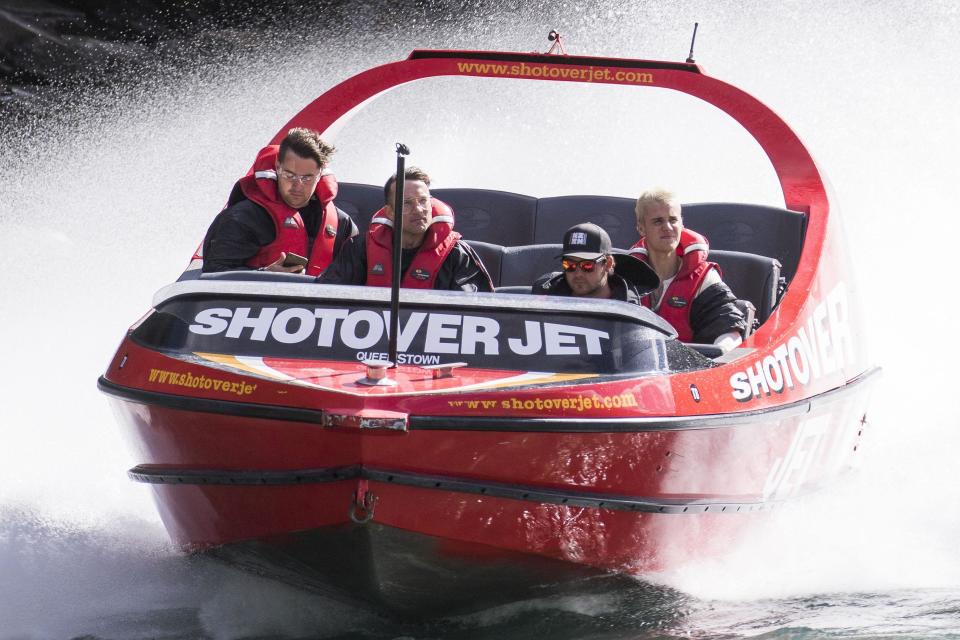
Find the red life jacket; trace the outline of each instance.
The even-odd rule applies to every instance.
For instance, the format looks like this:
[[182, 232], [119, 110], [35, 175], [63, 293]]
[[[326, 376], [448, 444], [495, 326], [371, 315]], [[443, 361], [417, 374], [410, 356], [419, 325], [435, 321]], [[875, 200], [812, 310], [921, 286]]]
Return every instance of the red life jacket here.
[[[690, 310], [694, 299], [704, 279], [712, 268], [722, 275], [718, 264], [706, 260], [709, 247], [708, 240], [703, 236], [686, 228], [681, 231], [680, 241], [676, 251], [682, 260], [680, 269], [660, 298], [660, 305], [656, 312], [673, 326], [678, 333], [678, 339], [685, 343], [693, 340], [694, 332], [690, 324]], [[649, 263], [648, 254], [643, 237], [629, 251], [637, 257]], [[651, 309], [651, 296], [647, 295], [642, 298], [642, 305]]]
[[[425, 289], [433, 288], [439, 269], [462, 235], [453, 230], [454, 218], [452, 209], [440, 200], [432, 198], [432, 220], [425, 237], [412, 262], [401, 280], [401, 287]], [[367, 235], [366, 242], [367, 274], [366, 285], [391, 287], [393, 261], [392, 260], [393, 224], [391, 220], [383, 215], [384, 207], [373, 216]]]
[[337, 193], [338, 186], [332, 174], [323, 175], [317, 182], [314, 193], [323, 206], [323, 217], [311, 249], [308, 245], [309, 239], [300, 213], [284, 202], [277, 189], [276, 163], [279, 149], [279, 145], [270, 145], [260, 150], [252, 170], [238, 182], [245, 197], [266, 209], [274, 223], [276, 234], [274, 241], [262, 247], [258, 253], [247, 261], [247, 266], [258, 268], [273, 264], [279, 257], [281, 252], [293, 252], [308, 258], [305, 274], [318, 275], [331, 263], [338, 227], [338, 215], [333, 200]]

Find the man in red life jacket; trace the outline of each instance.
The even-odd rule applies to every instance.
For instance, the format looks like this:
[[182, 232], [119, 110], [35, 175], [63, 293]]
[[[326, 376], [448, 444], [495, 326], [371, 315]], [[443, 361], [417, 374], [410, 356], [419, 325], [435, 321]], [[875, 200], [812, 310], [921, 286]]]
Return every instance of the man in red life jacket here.
[[629, 254], [614, 250], [608, 234], [604, 229], [593, 223], [584, 223], [572, 227], [564, 233], [561, 265], [564, 271], [547, 274], [537, 279], [533, 286], [533, 293], [540, 294], [612, 299], [641, 304], [641, 297], [659, 284], [659, 280], [648, 265]]
[[[403, 188], [401, 287], [464, 291], [493, 291], [492, 282], [479, 257], [453, 228], [453, 210], [447, 205], [429, 195], [430, 177], [416, 166], [405, 169]], [[384, 286], [391, 286], [394, 207], [396, 176], [391, 176], [384, 187], [385, 206], [374, 215], [365, 237], [355, 237], [345, 244], [333, 263], [318, 279], [318, 283]]]
[[706, 238], [684, 227], [679, 201], [670, 192], [660, 190], [642, 193], [636, 204], [637, 228], [641, 238], [630, 251], [650, 264], [659, 276], [661, 283], [642, 303], [656, 312], [675, 328], [681, 341], [699, 343], [716, 344], [726, 351], [740, 344], [746, 324], [743, 314], [735, 303], [736, 297], [722, 280], [719, 265], [706, 260], [709, 248]]
[[[213, 221], [203, 242], [203, 272], [257, 269], [261, 270], [319, 275], [329, 264], [345, 242], [358, 233], [358, 229], [348, 215], [335, 207], [333, 200], [338, 190], [334, 175], [322, 173], [335, 149], [323, 141], [317, 132], [302, 127], [290, 130], [279, 146], [271, 145], [261, 150], [251, 172], [237, 182], [225, 208]], [[288, 252], [307, 258], [307, 264], [284, 265]]]

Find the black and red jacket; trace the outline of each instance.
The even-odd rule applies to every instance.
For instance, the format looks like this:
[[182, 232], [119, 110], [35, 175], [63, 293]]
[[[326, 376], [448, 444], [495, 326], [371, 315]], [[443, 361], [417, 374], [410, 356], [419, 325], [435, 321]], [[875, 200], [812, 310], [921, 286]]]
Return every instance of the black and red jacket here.
[[279, 145], [269, 145], [261, 150], [250, 173], [237, 183], [245, 197], [264, 208], [270, 216], [276, 229], [276, 236], [273, 242], [261, 247], [259, 252], [246, 262], [247, 266], [258, 268], [273, 264], [279, 257], [281, 252], [291, 252], [307, 257], [308, 261], [305, 273], [317, 276], [332, 262], [339, 221], [337, 209], [333, 203], [338, 187], [333, 174], [323, 175], [317, 182], [314, 194], [323, 206], [323, 217], [312, 248], [300, 213], [282, 200], [277, 187], [276, 163], [279, 149]]
[[[433, 289], [441, 266], [461, 238], [461, 234], [453, 230], [454, 217], [450, 207], [436, 198], [431, 198], [432, 219], [423, 242], [418, 249], [413, 261], [402, 277], [400, 286], [404, 288]], [[392, 261], [393, 221], [384, 216], [384, 208], [374, 214], [366, 236], [366, 253], [367, 267], [366, 284], [373, 286], [392, 286]]]
[[[709, 245], [705, 237], [684, 227], [681, 232], [680, 239], [676, 252], [681, 259], [681, 266], [673, 280], [661, 295], [659, 307], [655, 311], [675, 328], [678, 334], [678, 339], [684, 342], [691, 342], [696, 332], [691, 324], [691, 311], [693, 301], [709, 271], [715, 268], [722, 277], [720, 266], [707, 260]], [[648, 254], [645, 244], [645, 239], [641, 238], [630, 250], [631, 254], [649, 263]], [[648, 308], [652, 307], [650, 295], [642, 298], [642, 304]]]
[[[489, 292], [493, 290], [491, 279], [477, 253], [453, 229], [453, 213], [449, 206], [432, 197], [432, 222], [420, 247], [402, 250], [401, 263], [404, 275], [401, 280], [401, 287], [440, 290]], [[392, 244], [393, 222], [384, 216], [382, 208], [373, 218], [365, 237], [356, 236], [344, 243], [332, 264], [318, 279], [318, 283], [354, 285], [390, 286], [393, 263]]]

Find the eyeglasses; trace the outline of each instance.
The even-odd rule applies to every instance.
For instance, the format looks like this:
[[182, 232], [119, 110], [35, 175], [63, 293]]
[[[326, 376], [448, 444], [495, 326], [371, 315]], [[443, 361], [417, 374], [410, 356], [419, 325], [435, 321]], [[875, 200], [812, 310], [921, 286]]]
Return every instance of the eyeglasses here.
[[603, 264], [606, 260], [606, 256], [601, 256], [594, 259], [587, 259], [579, 260], [568, 258], [562, 258], [562, 265], [564, 272], [575, 272], [578, 268], [586, 273], [590, 273], [594, 271], [598, 264]]
[[413, 199], [405, 199], [403, 202], [403, 208], [404, 212], [414, 211], [413, 210], [418, 207], [427, 208], [430, 206], [430, 196]]
[[316, 181], [320, 174], [298, 175], [285, 170], [280, 170], [278, 175], [289, 182], [298, 182], [301, 184], [306, 185]]

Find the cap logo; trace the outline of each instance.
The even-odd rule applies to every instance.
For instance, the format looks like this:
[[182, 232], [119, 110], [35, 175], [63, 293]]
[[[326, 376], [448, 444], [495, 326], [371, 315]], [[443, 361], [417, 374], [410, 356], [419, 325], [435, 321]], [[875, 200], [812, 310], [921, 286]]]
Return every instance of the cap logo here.
[[585, 246], [587, 243], [587, 237], [586, 233], [582, 232], [574, 232], [570, 235], [569, 244], [572, 245], [580, 245]]

